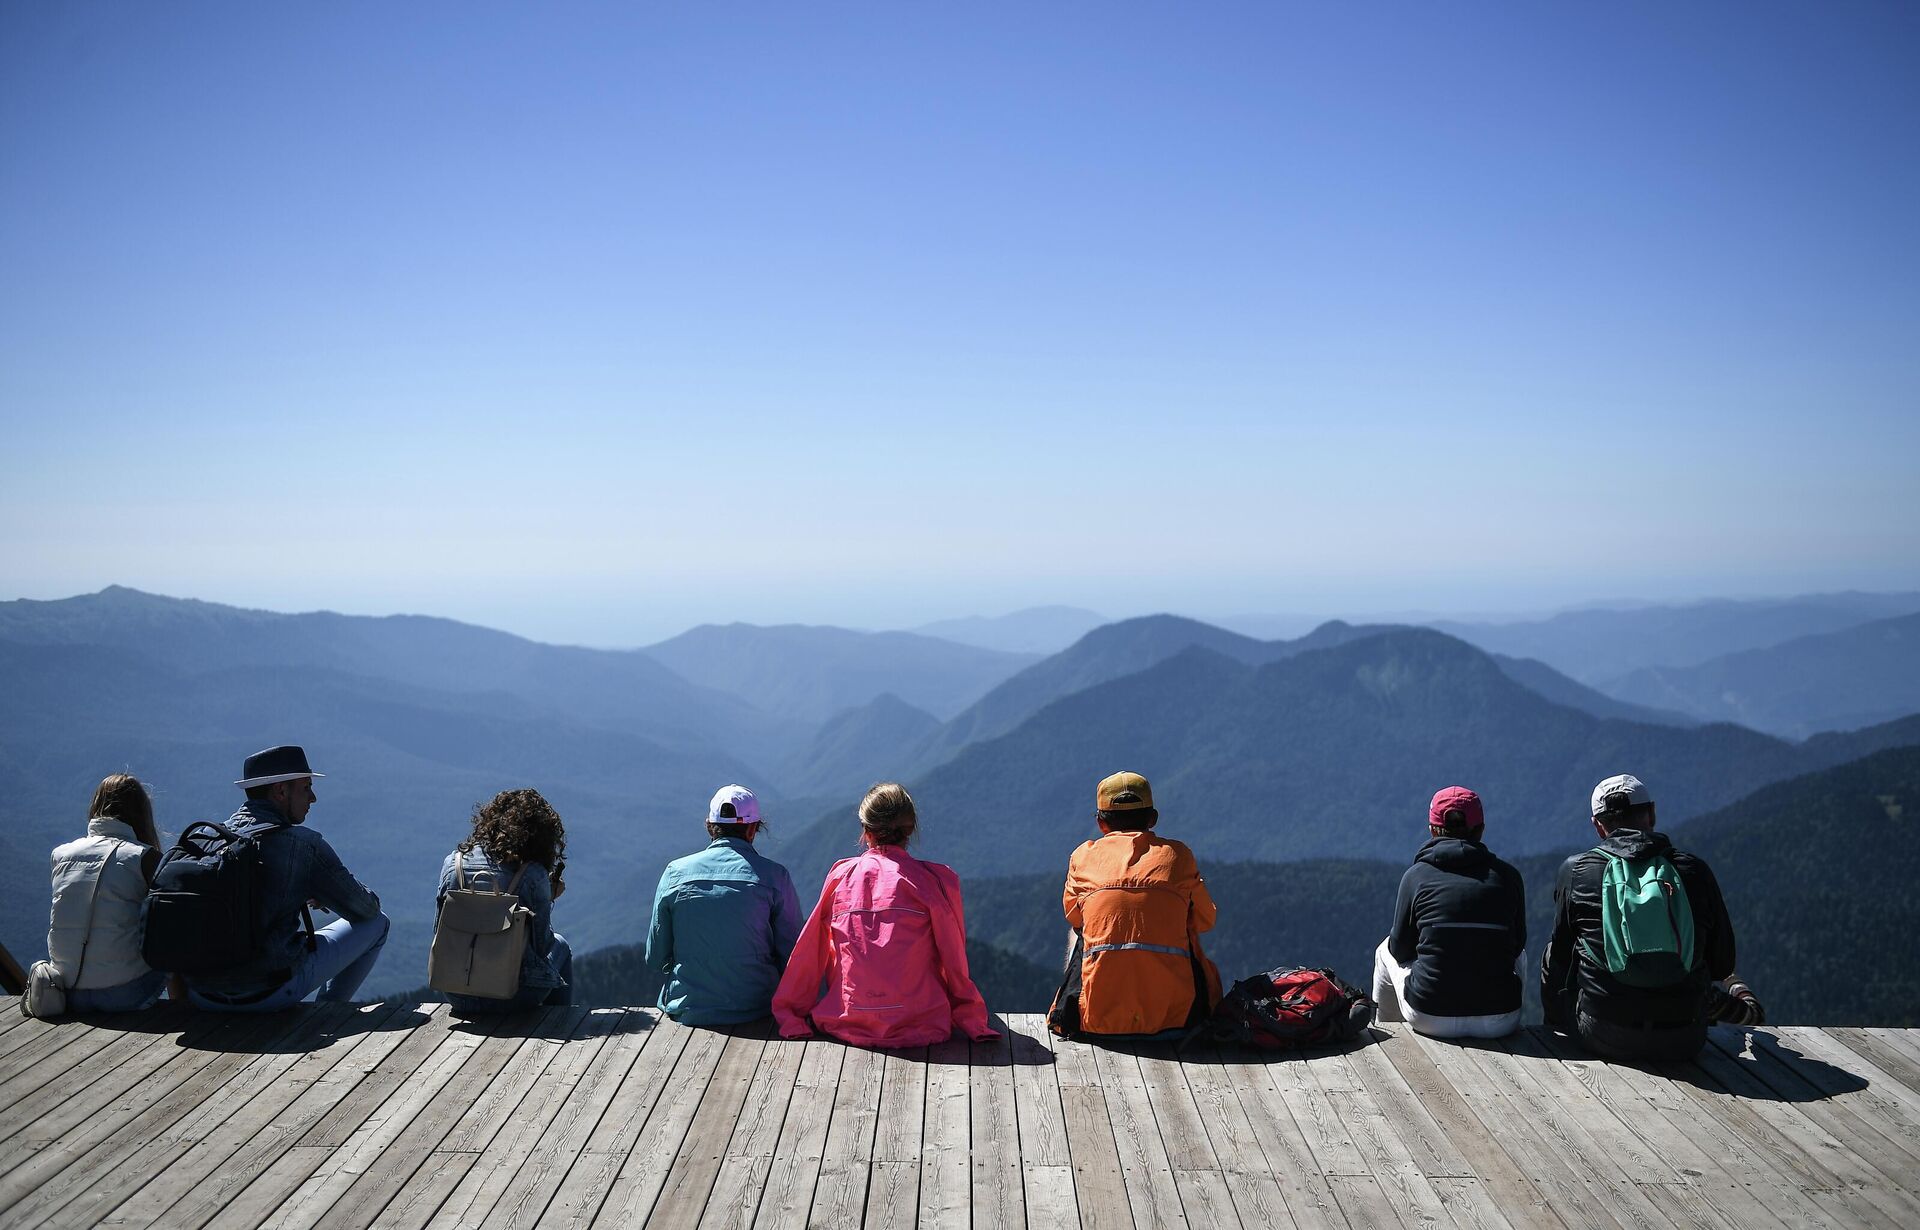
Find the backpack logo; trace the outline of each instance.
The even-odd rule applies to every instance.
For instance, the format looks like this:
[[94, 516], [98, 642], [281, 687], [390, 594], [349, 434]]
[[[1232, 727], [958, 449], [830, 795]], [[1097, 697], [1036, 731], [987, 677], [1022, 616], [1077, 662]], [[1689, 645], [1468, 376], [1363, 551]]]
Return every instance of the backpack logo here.
[[1693, 968], [1695, 952], [1694, 919], [1685, 886], [1671, 860], [1659, 853], [1643, 860], [1629, 860], [1604, 847], [1598, 847], [1608, 860], [1600, 885], [1600, 950], [1596, 952], [1591, 940], [1582, 940], [1581, 951], [1587, 959], [1625, 985], [1646, 988], [1671, 987], [1686, 978]]

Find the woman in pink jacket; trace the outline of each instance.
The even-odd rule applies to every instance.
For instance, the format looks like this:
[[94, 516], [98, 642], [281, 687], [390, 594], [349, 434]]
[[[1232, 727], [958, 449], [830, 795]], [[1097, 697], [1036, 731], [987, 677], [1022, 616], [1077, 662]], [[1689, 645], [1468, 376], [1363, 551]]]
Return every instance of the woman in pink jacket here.
[[836, 863], [827, 877], [819, 900], [804, 926], [773, 999], [773, 1012], [783, 1038], [804, 1037], [817, 1030], [852, 1044], [879, 1047], [919, 1046], [947, 1040], [956, 1027], [976, 1041], [999, 1037], [989, 1024], [986, 1006], [968, 971], [959, 878], [945, 865], [917, 860], [904, 849], [918, 822], [912, 799], [898, 783], [883, 783], [870, 789], [859, 807], [865, 853]]

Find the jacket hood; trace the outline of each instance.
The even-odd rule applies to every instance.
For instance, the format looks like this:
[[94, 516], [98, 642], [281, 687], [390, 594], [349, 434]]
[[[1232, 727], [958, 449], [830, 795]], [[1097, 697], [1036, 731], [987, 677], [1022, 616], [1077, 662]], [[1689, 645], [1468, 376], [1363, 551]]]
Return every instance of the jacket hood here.
[[1622, 829], [1611, 834], [1604, 843], [1606, 847], [1630, 861], [1637, 861], [1655, 854], [1670, 854], [1672, 849], [1671, 842], [1666, 834], [1648, 830]]
[[1452, 872], [1466, 873], [1486, 868], [1492, 864], [1494, 858], [1482, 843], [1454, 837], [1436, 837], [1429, 840], [1415, 856], [1415, 860]]

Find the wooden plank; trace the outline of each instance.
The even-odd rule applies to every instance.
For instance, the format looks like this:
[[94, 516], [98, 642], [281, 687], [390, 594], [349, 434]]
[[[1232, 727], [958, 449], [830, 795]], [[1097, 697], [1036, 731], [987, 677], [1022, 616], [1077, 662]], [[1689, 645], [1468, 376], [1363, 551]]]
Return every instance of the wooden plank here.
[[[389, 1137], [315, 1221], [324, 1230], [364, 1230], [376, 1220], [389, 1202], [408, 1191], [408, 1182], [497, 1080], [528, 1041], [547, 1029], [552, 1016], [570, 1009], [537, 1009], [471, 1024], [479, 1041], [463, 1064]], [[396, 1116], [383, 1110], [381, 1131], [389, 1127]], [[424, 1210], [423, 1221], [438, 1207], [437, 1202]]]
[[[1846, 1076], [1822, 1063], [1786, 1057], [1769, 1034], [1752, 1033], [1750, 1046], [1729, 1052], [1726, 1039], [1710, 1040], [1709, 1047], [1717, 1047], [1734, 1063], [1750, 1067], [1753, 1075], [1838, 1140], [1843, 1141], [1860, 1160], [1883, 1176], [1889, 1186], [1910, 1193], [1920, 1192], [1920, 1161], [1899, 1138], [1900, 1107], [1881, 1098], [1877, 1109], [1870, 1090], [1851, 1091], [1851, 1086], [1837, 1083]], [[1824, 1086], [1850, 1089], [1846, 1096], [1831, 1096]], [[1920, 1206], [1908, 1200], [1916, 1219], [1920, 1221]]]
[[[1248, 1227], [1284, 1227], [1320, 1222], [1298, 1222], [1292, 1213], [1289, 1186], [1298, 1184], [1300, 1177], [1270, 1164], [1260, 1140], [1237, 1095], [1220, 1053], [1211, 1047], [1189, 1051], [1181, 1062], [1182, 1074], [1218, 1162], [1240, 1223]], [[1311, 1209], [1315, 1202], [1303, 1198], [1298, 1202]]]
[[397, 1192], [384, 1204], [371, 1225], [381, 1229], [400, 1226], [417, 1227], [425, 1225], [436, 1216], [446, 1201], [471, 1172], [480, 1157], [476, 1151], [430, 1151]]
[[[21, 1017], [16, 1008], [4, 1017], [10, 1024], [5, 1033], [0, 1033], [0, 1056], [9, 1055], [15, 1050], [49, 1033], [62, 1030], [68, 1022], [63, 1022]], [[17, 1004], [17, 997], [9, 1002]]]
[[[1661, 1073], [1681, 1082], [1689, 1094], [1703, 1101], [1789, 1172], [1809, 1177], [1804, 1186], [1812, 1198], [1848, 1223], [1888, 1228], [1903, 1225], [1904, 1217], [1880, 1206], [1871, 1189], [1883, 1181], [1860, 1163], [1844, 1145], [1779, 1097], [1745, 1066], [1736, 1064], [1715, 1046], [1705, 1046], [1693, 1065], [1662, 1065]], [[1723, 1093], [1708, 1092], [1716, 1085]]]
[[1326, 1176], [1335, 1201], [1348, 1224], [1356, 1230], [1399, 1227], [1402, 1223], [1393, 1206], [1374, 1176], [1342, 1174]]
[[1176, 1186], [1181, 1196], [1183, 1211], [1189, 1225], [1197, 1230], [1237, 1230], [1242, 1224], [1224, 1173], [1216, 1169], [1176, 1169], [1174, 1173]]
[[[299, 1230], [319, 1224], [365, 1173], [379, 1163], [382, 1154], [442, 1092], [487, 1039], [484, 1034], [463, 1029], [434, 1030], [429, 1024], [414, 1031], [437, 1044], [405, 1078], [377, 1085], [390, 1095], [365, 1110], [359, 1122], [336, 1144], [308, 1144], [317, 1138], [330, 1141], [347, 1125], [335, 1115], [323, 1116], [294, 1149], [321, 1150], [325, 1155], [315, 1164], [304, 1181], [277, 1206], [261, 1225], [269, 1230]], [[342, 1102], [361, 1102], [360, 1093], [382, 1073], [377, 1068]], [[393, 1055], [407, 1051], [415, 1039], [410, 1037]], [[228, 1220], [217, 1216], [210, 1225], [225, 1226]], [[357, 1200], [351, 1211], [357, 1212], [365, 1205]], [[378, 1212], [376, 1208], [365, 1214], [368, 1220]], [[398, 1183], [384, 1193], [391, 1197]]]
[[[816, 1038], [797, 1043], [805, 1048], [787, 1109], [774, 1149], [761, 1196], [754, 1214], [754, 1226], [790, 1230], [804, 1226], [814, 1202], [814, 1194], [833, 1121], [833, 1109], [848, 1048], [833, 1040]], [[796, 1045], [790, 1040], [782, 1046]]]
[[184, 1052], [103, 1111], [95, 1114], [0, 1175], [0, 1211], [9, 1230], [26, 1230], [52, 1217], [65, 1224], [74, 1221], [72, 1206], [84, 1201], [96, 1177], [114, 1172], [147, 1140], [195, 1108], [249, 1062], [260, 1049], [301, 1024], [299, 1018], [227, 1018], [195, 1036], [206, 1050]]
[[[1651, 1229], [1675, 1224], [1637, 1184], [1672, 1180], [1677, 1174], [1652, 1157], [1644, 1144], [1621, 1130], [1617, 1121], [1559, 1069], [1557, 1062], [1544, 1055], [1517, 1056], [1508, 1049], [1512, 1043], [1461, 1045], [1483, 1075], [1498, 1082], [1509, 1103], [1522, 1115], [1526, 1125], [1592, 1190], [1605, 1198], [1610, 1212], [1624, 1223]], [[1546, 1084], [1559, 1084], [1565, 1081], [1557, 1096], [1547, 1092]]]
[[1298, 1061], [1295, 1057], [1225, 1049], [1220, 1052], [1221, 1078], [1230, 1088], [1286, 1200], [1289, 1216], [1301, 1227], [1338, 1227], [1346, 1225], [1345, 1217], [1303, 1131], [1278, 1088], [1274, 1075], [1275, 1068]]
[[1264, 1088], [1269, 1088], [1298, 1128], [1320, 1174], [1327, 1176], [1340, 1175], [1372, 1177], [1366, 1159], [1362, 1156], [1321, 1085], [1311, 1071], [1312, 1059], [1305, 1056], [1293, 1055], [1264, 1064], [1262, 1071]]
[[609, 1037], [572, 1087], [557, 1091], [549, 1104], [548, 1119], [529, 1155], [515, 1169], [504, 1190], [486, 1204], [483, 1225], [489, 1228], [521, 1228], [537, 1224], [589, 1139], [620, 1096], [639, 1061], [657, 1045], [676, 1054], [685, 1037], [684, 1032], [663, 1034], [656, 1029], [658, 1014], [630, 1008], [620, 1016]]
[[[21, 1099], [51, 1082], [86, 1068], [90, 1058], [119, 1039], [126, 1040], [129, 1036], [113, 1030], [81, 1022], [69, 1022], [56, 1029], [50, 1029], [32, 1038], [24, 1045], [0, 1059], [0, 1090], [13, 1100]], [[136, 1044], [145, 1042], [144, 1035], [130, 1035]], [[8, 1134], [5, 1125], [0, 1125], [0, 1139]]]
[[412, 1077], [415, 1071], [443, 1044], [456, 1023], [446, 1003], [403, 1007], [401, 1022], [413, 1021], [399, 1045], [390, 1050], [346, 1095], [308, 1128], [297, 1143], [307, 1147], [334, 1148], [344, 1144], [365, 1122], [371, 1113]]
[[1444, 1225], [1449, 1219], [1444, 1203], [1421, 1170], [1412, 1153], [1388, 1125], [1385, 1112], [1366, 1091], [1343, 1050], [1316, 1057], [1305, 1069], [1322, 1089], [1386, 1199], [1401, 1223], [1408, 1225]]
[[[1029, 1224], [1051, 1230], [1080, 1224], [1072, 1156], [1051, 1037], [1042, 1014], [1009, 1015], [1006, 1056], [1012, 1075], [1024, 1216]], [[980, 1131], [980, 1119], [976, 1116], [976, 1138]]]
[[[982, 1224], [1024, 1230], [1027, 1224], [1026, 1191], [1029, 1169], [1021, 1160], [1023, 1141], [1018, 1107], [1019, 1097], [1013, 1060], [1014, 1025], [1011, 1018], [1000, 1021], [1001, 1039], [970, 1045], [970, 1069], [971, 1206], [973, 1220]], [[1066, 1216], [1077, 1220], [1077, 1211], [1073, 1208], [1070, 1167], [1056, 1162], [1052, 1170], [1066, 1173]], [[1042, 1144], [1034, 1124], [1036, 1153], [1045, 1146], [1051, 1154], [1059, 1155], [1059, 1140]], [[1051, 1107], [1056, 1124], [1059, 1118], [1057, 1090]], [[1058, 1207], [1042, 1212], [1047, 1216], [1060, 1217]]]
[[1633, 1127], [1671, 1164], [1742, 1226], [1803, 1226], [1822, 1222], [1825, 1216], [1802, 1192], [1771, 1169], [1755, 1163], [1746, 1145], [1697, 1104], [1667, 1088], [1668, 1082], [1637, 1067], [1607, 1063], [1587, 1055], [1573, 1041], [1537, 1027], [1532, 1036], [1622, 1121]]
[[[273, 1050], [260, 1055], [193, 1111], [145, 1143], [111, 1174], [101, 1176], [88, 1191], [89, 1206], [103, 1213], [103, 1225], [147, 1226], [237, 1148], [236, 1140], [258, 1131], [298, 1093], [288, 1074], [304, 1061], [307, 1072], [322, 1073], [352, 1048], [359, 1035], [343, 1036], [341, 1031], [355, 1023], [354, 1011], [349, 1005], [326, 1005], [303, 1011], [301, 1025]], [[205, 1143], [216, 1135], [220, 1139], [209, 1147]]]
[[[1462, 1182], [1469, 1176], [1510, 1224], [1540, 1230], [1557, 1230], [1565, 1224], [1514, 1158], [1509, 1156], [1462, 1097], [1414, 1043], [1406, 1026], [1371, 1030], [1375, 1045], [1354, 1052], [1354, 1066], [1361, 1080], [1393, 1118], [1405, 1122], [1404, 1134], [1418, 1135], [1423, 1147], [1413, 1150], [1416, 1160], [1426, 1156], [1436, 1194], [1453, 1209], [1451, 1198], [1464, 1193]], [[1465, 1220], [1478, 1221], [1477, 1213]]]
[[[496, 1209], [568, 1098], [576, 1094], [582, 1076], [598, 1059], [609, 1037], [616, 1034], [625, 1015], [624, 1008], [576, 1009], [578, 1019], [572, 1035], [537, 1072], [498, 1129], [478, 1150], [478, 1155], [426, 1224], [435, 1227], [478, 1224]], [[463, 1138], [463, 1128], [459, 1125], [435, 1152], [446, 1153]], [[530, 1043], [515, 1060], [516, 1069], [531, 1061], [539, 1046]]]
[[919, 1193], [919, 1167], [917, 1162], [876, 1158], [872, 1163], [864, 1226], [869, 1230], [915, 1230]]
[[[862, 1048], [845, 1048], [844, 1060], [831, 1106], [830, 1120], [806, 1225], [825, 1227], [860, 1227], [866, 1210], [870, 1172], [886, 1070], [886, 1054]], [[917, 1206], [917, 1166], [911, 1171], [915, 1181]]]
[[211, 1020], [178, 1014], [183, 1026], [178, 1032], [130, 1033], [96, 1054], [97, 1062], [14, 1101], [11, 1087], [0, 1088], [0, 1096], [7, 1097], [4, 1130], [0, 1130], [0, 1172], [11, 1168], [17, 1161], [86, 1122], [169, 1063], [183, 1057], [185, 1044], [209, 1033], [217, 1023]]
[[[1184, 1213], [1191, 1225], [1241, 1226], [1240, 1215], [1222, 1174], [1223, 1168], [1181, 1063], [1167, 1047], [1142, 1048], [1137, 1059], [1173, 1173]], [[1267, 1194], [1261, 1213], [1268, 1221], [1277, 1213], [1284, 1213], [1284, 1198], [1278, 1198], [1277, 1186]], [[1255, 1184], [1247, 1184], [1246, 1203], [1259, 1209], [1263, 1202], [1253, 1196]]]
[[1063, 1119], [1074, 1179], [1076, 1205], [1083, 1230], [1132, 1230], [1134, 1223], [1130, 1210], [1123, 1163], [1104, 1091], [1099, 1084], [1094, 1049], [1082, 1042], [1053, 1037], [1051, 1044], [1056, 1060]]
[[753, 1224], [767, 1183], [809, 1043], [772, 1036], [765, 1042], [762, 1057], [724, 1155], [699, 1223], [703, 1230], [743, 1230]]
[[911, 1162], [917, 1167], [920, 1160], [925, 1118], [925, 1100], [927, 1080], [926, 1047], [884, 1051], [884, 1072], [872, 1154], [873, 1160]]
[[[973, 1191], [971, 1168], [971, 1052], [969, 1040], [957, 1035], [929, 1047], [924, 1071], [926, 1083], [919, 1165], [917, 1225], [965, 1230], [970, 1226]], [[1005, 1185], [1018, 1206], [1019, 1180], [1017, 1165], [1006, 1178]]]
[[1908, 1091], [1920, 1093], [1920, 1058], [1878, 1029], [1830, 1028], [1823, 1031], [1828, 1037], [1869, 1062]]
[[1131, 1052], [1104, 1047], [1095, 1049], [1094, 1056], [1122, 1168], [1122, 1175], [1135, 1226], [1140, 1230], [1187, 1225], [1179, 1192], [1137, 1057]]
[[[1408, 1030], [1403, 1036], [1472, 1112], [1485, 1131], [1549, 1203], [1556, 1215], [1571, 1228], [1601, 1230], [1607, 1227], [1638, 1224], [1616, 1216], [1611, 1193], [1593, 1190], [1548, 1144], [1544, 1134], [1531, 1126], [1523, 1104], [1511, 1097], [1506, 1082], [1488, 1078], [1474, 1062], [1469, 1047], [1450, 1042], [1430, 1039]], [[1403, 1074], [1415, 1069], [1408, 1054], [1395, 1060]]]
[[[1751, 1049], [1766, 1056], [1804, 1086], [1818, 1091], [1829, 1105], [1851, 1113], [1910, 1160], [1920, 1159], [1920, 1093], [1909, 1089], [1872, 1058], [1814, 1028], [1789, 1028], [1751, 1031]], [[1713, 1039], [1726, 1053], [1738, 1055], [1737, 1035], [1715, 1029]], [[1909, 1191], [1920, 1190], [1912, 1182], [1901, 1182]]]
[[[629, 1227], [643, 1225], [661, 1192], [730, 1042], [737, 1041], [715, 1030], [694, 1029], [633, 1151], [620, 1164], [592, 1223], [600, 1226]], [[757, 1047], [760, 1039], [749, 1040]]]
[[1495, 1054], [1503, 1053], [1547, 1095], [1549, 1113], [1571, 1117], [1596, 1163], [1595, 1172], [1613, 1182], [1612, 1167], [1635, 1184], [1639, 1194], [1670, 1223], [1709, 1230], [1734, 1223], [1725, 1210], [1706, 1198], [1670, 1155], [1659, 1149], [1640, 1126], [1621, 1120], [1610, 1103], [1601, 1098], [1531, 1034], [1524, 1032], [1511, 1036]]
[[752, 1090], [765, 1052], [767, 1027], [728, 1036], [718, 1062], [681, 1145], [662, 1178], [663, 1184], [645, 1225], [663, 1230], [693, 1230], [701, 1221], [731, 1141], [740, 1127], [742, 1110]]
[[1920, 1064], [1920, 1029], [1911, 1029], [1871, 1027], [1863, 1031], [1905, 1054], [1912, 1063]]
[[[119, 1212], [164, 1219], [169, 1227], [195, 1228], [205, 1224], [247, 1191], [250, 1204], [271, 1210], [310, 1176], [310, 1169], [292, 1177], [298, 1166], [276, 1165], [305, 1132], [327, 1115], [373, 1070], [411, 1035], [406, 1023], [424, 1019], [414, 1006], [383, 1003], [356, 1007], [353, 1028], [363, 1029], [345, 1054], [323, 1072], [303, 1071], [292, 1083], [294, 1097], [258, 1131], [249, 1117], [220, 1126], [164, 1175], [156, 1177], [152, 1202], [145, 1190]], [[175, 1186], [176, 1168], [188, 1182]], [[276, 1186], [291, 1177], [291, 1185]], [[258, 1192], [249, 1187], [258, 1181]]]
[[[523, 1115], [523, 1099], [589, 1021], [588, 1009], [560, 1005], [547, 1010], [536, 1027], [522, 1031], [508, 1027], [510, 1036], [518, 1041], [503, 1066], [485, 1081], [442, 1135], [371, 1223], [378, 1230], [416, 1230], [435, 1221], [458, 1221], [458, 1214], [446, 1207], [458, 1192], [462, 1210], [471, 1204], [476, 1188], [485, 1176], [478, 1163], [503, 1133], [518, 1125], [510, 1138], [522, 1143], [516, 1154], [524, 1157], [538, 1131]], [[420, 1117], [388, 1155], [404, 1150], [416, 1151], [431, 1140], [425, 1126], [432, 1116], [431, 1109]], [[592, 1052], [584, 1042], [574, 1050]], [[455, 1160], [455, 1154], [469, 1159], [464, 1164]], [[458, 1079], [470, 1079], [467, 1068]], [[490, 1039], [485, 1048], [504, 1039]]]
[[673, 1073], [682, 1073], [682, 1085], [675, 1086], [678, 1096], [685, 1096], [685, 1070], [689, 1048], [697, 1047], [693, 1067], [704, 1059], [709, 1072], [720, 1050], [717, 1038], [658, 1014], [653, 1021], [652, 1036], [631, 1067], [600, 1118], [570, 1163], [563, 1159], [566, 1170], [539, 1217], [539, 1224], [589, 1226], [609, 1195], [620, 1170], [643, 1137], [645, 1128], [673, 1084]]

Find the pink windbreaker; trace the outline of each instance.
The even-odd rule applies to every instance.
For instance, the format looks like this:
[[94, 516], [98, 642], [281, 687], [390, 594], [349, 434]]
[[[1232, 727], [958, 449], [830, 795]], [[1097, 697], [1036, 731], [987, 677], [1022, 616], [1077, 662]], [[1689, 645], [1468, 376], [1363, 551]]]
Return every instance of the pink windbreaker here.
[[891, 1047], [924, 1045], [947, 1040], [956, 1026], [973, 1040], [999, 1037], [989, 1024], [986, 1006], [968, 971], [959, 877], [946, 865], [917, 860], [898, 847], [882, 846], [833, 865], [818, 902], [804, 925], [773, 999], [773, 1012], [782, 1037], [802, 1037], [816, 1030], [857, 1045]]

